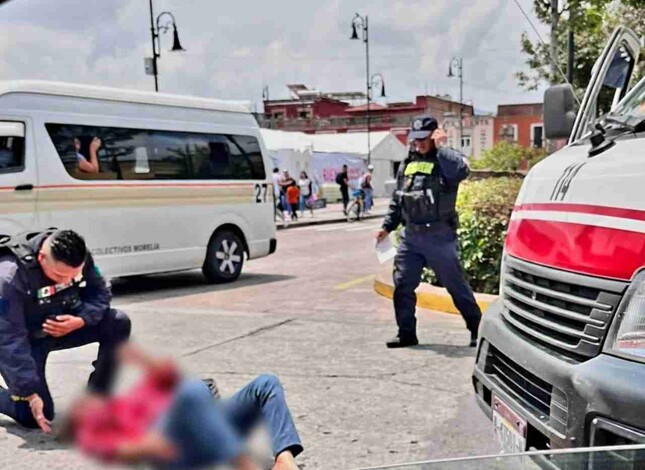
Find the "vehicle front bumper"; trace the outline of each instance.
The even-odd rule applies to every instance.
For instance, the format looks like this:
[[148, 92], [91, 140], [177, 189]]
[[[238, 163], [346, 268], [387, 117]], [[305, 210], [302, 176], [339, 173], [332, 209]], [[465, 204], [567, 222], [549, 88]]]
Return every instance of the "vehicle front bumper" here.
[[[492, 396], [496, 395], [529, 423], [527, 447], [555, 449], [599, 444], [600, 427], [606, 432], [607, 423], [629, 430], [632, 441], [645, 442], [645, 364], [631, 361], [605, 354], [601, 354], [591, 359], [578, 363], [557, 356], [528, 341], [511, 329], [504, 321], [501, 314], [502, 303], [497, 301], [486, 310], [480, 332], [480, 341], [473, 378], [478, 405], [492, 419]], [[520, 372], [526, 371], [552, 386], [550, 413], [542, 413], [523, 397], [512, 390], [490, 366], [490, 356], [499, 352], [513, 361]]]

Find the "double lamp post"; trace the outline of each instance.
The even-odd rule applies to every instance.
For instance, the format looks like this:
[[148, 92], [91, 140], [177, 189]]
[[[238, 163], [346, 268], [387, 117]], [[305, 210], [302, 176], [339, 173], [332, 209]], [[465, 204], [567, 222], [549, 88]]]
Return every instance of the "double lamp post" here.
[[[371, 165], [371, 153], [370, 130], [371, 125], [370, 116], [370, 109], [372, 89], [380, 83], [381, 87], [381, 97], [385, 97], [385, 86], [383, 77], [379, 72], [370, 76], [369, 57], [369, 36], [368, 17], [359, 15], [357, 12], [352, 21], [352, 31], [351, 40], [357, 40], [361, 39], [365, 43], [366, 65], [366, 96], [367, 100], [366, 111], [367, 139], [367, 164]], [[361, 30], [361, 37], [359, 37], [358, 28]]]

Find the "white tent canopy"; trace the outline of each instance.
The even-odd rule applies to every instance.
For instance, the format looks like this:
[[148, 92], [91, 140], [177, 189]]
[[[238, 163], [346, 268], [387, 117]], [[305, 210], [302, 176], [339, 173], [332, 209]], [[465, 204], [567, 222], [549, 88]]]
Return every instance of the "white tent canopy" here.
[[[367, 149], [367, 136], [366, 132], [326, 134], [311, 134], [261, 129], [261, 133], [264, 144], [275, 165], [293, 172], [296, 177], [301, 170], [307, 171], [318, 186], [334, 185], [335, 174], [340, 171], [342, 164], [347, 164], [350, 169], [350, 179], [355, 184], [366, 169]], [[393, 163], [403, 161], [407, 154], [407, 148], [389, 131], [370, 132], [371, 163], [374, 167], [373, 178], [374, 193], [378, 196], [387, 195], [386, 182], [394, 178]]]

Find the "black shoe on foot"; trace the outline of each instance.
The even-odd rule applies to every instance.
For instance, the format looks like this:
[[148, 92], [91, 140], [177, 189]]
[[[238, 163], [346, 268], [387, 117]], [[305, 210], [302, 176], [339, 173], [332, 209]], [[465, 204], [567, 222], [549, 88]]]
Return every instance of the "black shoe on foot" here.
[[418, 345], [418, 339], [415, 337], [404, 337], [402, 338], [397, 335], [397, 336], [390, 340], [385, 343], [388, 348], [400, 348]]
[[473, 331], [475, 332], [471, 332], [471, 337], [469, 345], [471, 347], [477, 347], [478, 335], [477, 331]]

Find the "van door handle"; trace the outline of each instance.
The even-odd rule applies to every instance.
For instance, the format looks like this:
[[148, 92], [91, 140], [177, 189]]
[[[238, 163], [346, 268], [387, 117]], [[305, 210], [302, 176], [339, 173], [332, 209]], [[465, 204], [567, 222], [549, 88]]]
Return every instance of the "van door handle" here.
[[31, 184], [26, 184], [22, 185], [19, 185], [14, 188], [15, 191], [30, 191], [34, 189], [34, 186]]

